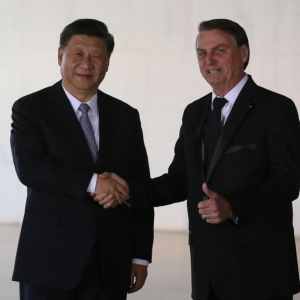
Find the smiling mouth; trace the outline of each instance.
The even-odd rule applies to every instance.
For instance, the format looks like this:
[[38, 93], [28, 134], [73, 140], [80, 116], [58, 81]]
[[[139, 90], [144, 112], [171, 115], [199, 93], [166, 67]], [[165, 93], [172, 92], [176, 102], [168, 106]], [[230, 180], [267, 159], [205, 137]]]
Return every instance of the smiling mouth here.
[[79, 78], [84, 79], [88, 79], [92, 78], [92, 75], [88, 74], [76, 74]]
[[211, 74], [215, 74], [221, 71], [221, 69], [216, 69], [214, 70], [208, 70], [208, 73]]

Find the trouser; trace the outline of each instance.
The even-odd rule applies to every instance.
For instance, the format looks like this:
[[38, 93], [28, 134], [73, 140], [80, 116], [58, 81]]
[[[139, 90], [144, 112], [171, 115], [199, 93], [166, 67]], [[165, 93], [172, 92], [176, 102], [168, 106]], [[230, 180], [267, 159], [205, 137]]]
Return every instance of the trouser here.
[[96, 246], [93, 250], [91, 257], [83, 277], [79, 284], [73, 288], [69, 290], [65, 290], [57, 289], [35, 286], [30, 284], [20, 282], [20, 300], [126, 300], [127, 296], [126, 292], [115, 294], [103, 290], [100, 279], [99, 265], [98, 260]]
[[[278, 297], [266, 299], [254, 299], [257, 300], [293, 300], [293, 295], [289, 295], [289, 296]], [[208, 300], [221, 300], [215, 293], [212, 288], [210, 285], [210, 288], [209, 293]]]

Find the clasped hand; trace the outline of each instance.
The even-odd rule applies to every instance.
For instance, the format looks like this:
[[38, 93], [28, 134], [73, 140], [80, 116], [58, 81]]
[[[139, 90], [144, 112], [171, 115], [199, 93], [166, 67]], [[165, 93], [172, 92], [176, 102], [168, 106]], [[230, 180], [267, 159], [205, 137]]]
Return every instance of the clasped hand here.
[[105, 172], [105, 173], [98, 175], [96, 187], [95, 191], [92, 195], [95, 201], [96, 201], [105, 208], [113, 208], [120, 204], [129, 199], [129, 187], [126, 181], [114, 173]]

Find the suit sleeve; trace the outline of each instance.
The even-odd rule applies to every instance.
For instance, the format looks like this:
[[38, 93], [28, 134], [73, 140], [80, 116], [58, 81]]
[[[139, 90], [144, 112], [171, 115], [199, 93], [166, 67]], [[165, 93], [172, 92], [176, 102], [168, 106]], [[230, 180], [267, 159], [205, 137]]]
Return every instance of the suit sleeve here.
[[[133, 221], [133, 258], [143, 259], [151, 262], [152, 258], [152, 249], [154, 234], [154, 211], [153, 207], [146, 206], [144, 207], [132, 207]], [[144, 143], [142, 130], [138, 112], [137, 112], [133, 129], [135, 132], [135, 136], [136, 138], [134, 164], [132, 178], [133, 181], [148, 180], [150, 177], [148, 159]], [[132, 201], [134, 197], [129, 200]]]
[[235, 195], [227, 197], [232, 207], [234, 212], [238, 215], [241, 220], [245, 220], [265, 215], [274, 211], [278, 213], [288, 205], [297, 198], [299, 193], [300, 171], [300, 130], [298, 113], [293, 102], [289, 100], [287, 101], [282, 101], [282, 105], [273, 111], [271, 107], [266, 134], [267, 146], [267, 174], [264, 179], [253, 185], [246, 188]]
[[74, 168], [70, 165], [67, 165], [62, 161], [49, 155], [47, 148], [47, 141], [38, 117], [33, 105], [29, 105], [23, 98], [14, 103], [12, 110], [11, 146], [13, 159], [15, 167], [19, 180], [26, 186], [35, 190], [57, 195], [67, 195], [76, 199], [84, 197], [87, 188], [93, 173], [85, 170], [79, 171]]

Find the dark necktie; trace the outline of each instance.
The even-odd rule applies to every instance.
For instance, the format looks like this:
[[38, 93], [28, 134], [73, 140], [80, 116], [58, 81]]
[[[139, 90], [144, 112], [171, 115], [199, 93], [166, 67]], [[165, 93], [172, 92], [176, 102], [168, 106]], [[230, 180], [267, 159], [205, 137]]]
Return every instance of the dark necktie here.
[[87, 104], [83, 104], [83, 103], [79, 106], [78, 110], [82, 112], [82, 114], [79, 120], [87, 142], [94, 162], [96, 162], [98, 158], [98, 149], [95, 138], [93, 128], [88, 116], [88, 112], [90, 108], [91, 107]]
[[213, 109], [209, 114], [207, 120], [207, 131], [205, 145], [206, 150], [205, 151], [206, 154], [205, 159], [205, 167], [206, 175], [208, 170], [211, 163], [212, 158], [214, 154], [221, 130], [223, 126], [221, 122], [221, 111], [224, 105], [226, 104], [227, 100], [224, 98], [220, 98], [216, 97], [213, 102]]

